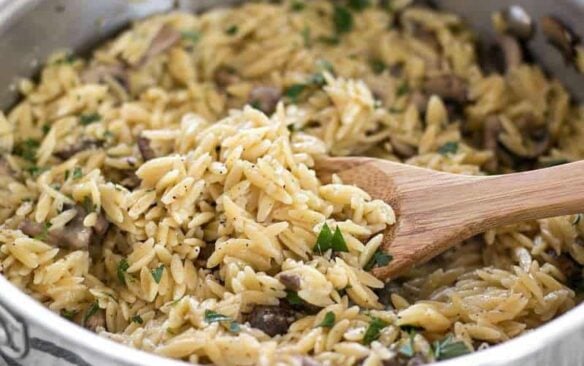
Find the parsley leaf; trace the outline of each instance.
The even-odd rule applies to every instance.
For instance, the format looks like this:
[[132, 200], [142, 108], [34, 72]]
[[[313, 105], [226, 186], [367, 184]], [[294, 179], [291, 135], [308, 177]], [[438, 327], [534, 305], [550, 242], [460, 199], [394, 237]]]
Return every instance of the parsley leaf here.
[[313, 249], [314, 252], [318, 252], [322, 254], [323, 253], [330, 249], [333, 235], [327, 223], [325, 223], [321, 229], [321, 230], [317, 238], [316, 244]]
[[303, 41], [305, 47], [310, 47], [311, 45], [311, 31], [309, 27], [307, 26], [305, 26], [301, 32], [302, 37]]
[[94, 205], [92, 200], [89, 196], [85, 196], [83, 199], [82, 204], [83, 208], [88, 212], [92, 212], [96, 211], [96, 206]]
[[375, 317], [373, 317], [367, 329], [363, 338], [363, 343], [367, 345], [374, 341], [378, 339], [380, 335], [380, 331], [384, 328], [389, 325], [386, 321]]
[[127, 270], [130, 266], [125, 258], [122, 258], [118, 264], [117, 271], [117, 276], [120, 282], [125, 285], [126, 284], [126, 280]]
[[48, 235], [48, 231], [51, 226], [49, 223], [44, 223], [41, 233], [34, 237], [35, 240], [44, 241], [47, 239]]
[[370, 2], [370, 0], [349, 0], [348, 4], [351, 9], [359, 11], [363, 10], [371, 5]]
[[302, 305], [305, 303], [304, 302], [295, 291], [286, 291], [287, 294], [286, 297], [287, 302], [291, 305]]
[[225, 322], [229, 322], [228, 329], [232, 332], [237, 334], [240, 330], [240, 325], [234, 320], [230, 317], [216, 312], [211, 310], [205, 310], [204, 316], [207, 323], [220, 322], [220, 323]]
[[139, 324], [143, 324], [144, 322], [140, 315], [136, 315], [131, 318], [132, 323], [133, 322]]
[[72, 178], [75, 180], [80, 179], [83, 175], [82, 169], [79, 167], [75, 167], [72, 174]]
[[61, 316], [70, 320], [78, 313], [76, 311], [66, 310], [68, 309], [62, 309], [60, 312]]
[[295, 0], [291, 3], [290, 8], [291, 10], [295, 12], [297, 12], [301, 11], [305, 8], [305, 4], [303, 1], [297, 0]]
[[381, 74], [387, 67], [387, 66], [382, 60], [378, 59], [371, 59], [369, 63], [372, 70], [375, 74]]
[[200, 39], [201, 35], [200, 32], [194, 31], [182, 31], [181, 34], [181, 38], [186, 41], [188, 41], [192, 43], [197, 43]]
[[160, 266], [152, 270], [151, 271], [152, 276], [157, 284], [159, 284], [161, 280], [164, 268], [164, 265], [161, 264]]
[[341, 252], [348, 252], [348, 248], [346, 244], [346, 242], [338, 226], [337, 226], [331, 240], [331, 247], [334, 251]]
[[83, 320], [83, 324], [85, 325], [88, 319], [95, 315], [99, 309], [99, 306], [97, 301], [90, 306], [84, 316]]
[[408, 93], [409, 91], [409, 86], [407, 82], [405, 82], [398, 86], [398, 87], [396, 91], [396, 96], [399, 97], [400, 97]]
[[336, 318], [335, 313], [331, 311], [330, 311], [326, 313], [324, 318], [322, 322], [317, 326], [319, 327], [331, 328], [334, 326]]
[[340, 33], [344, 33], [349, 32], [353, 29], [354, 21], [353, 16], [349, 10], [345, 6], [335, 5], [333, 15], [333, 20], [335, 27], [336, 32], [340, 34]]
[[451, 334], [441, 341], [437, 341], [433, 342], [434, 354], [437, 360], [445, 360], [449, 359], [470, 353], [470, 351], [467, 347], [465, 343], [460, 341], [455, 341]]
[[238, 31], [238, 27], [235, 25], [233, 25], [226, 29], [226, 34], [231, 35], [235, 35]]
[[338, 36], [334, 35], [332, 36], [321, 36], [317, 38], [318, 41], [325, 44], [332, 45], [337, 45], [340, 43], [340, 39]]
[[37, 151], [40, 145], [39, 141], [31, 138], [29, 138], [16, 145], [14, 149], [14, 155], [20, 156], [22, 158], [31, 162], [36, 162], [36, 157]]
[[86, 126], [93, 123], [100, 121], [102, 118], [100, 114], [96, 113], [90, 113], [88, 114], [81, 114], [79, 117], [79, 121], [82, 125]]
[[331, 73], [334, 73], [334, 68], [332, 64], [327, 60], [323, 59], [321, 59], [317, 61], [317, 68], [322, 71], [327, 71]]
[[457, 153], [459, 147], [457, 142], [447, 142], [438, 149], [438, 153], [442, 155], [454, 154]]
[[374, 268], [374, 267], [383, 266], [387, 265], [393, 258], [391, 254], [379, 250], [375, 252], [375, 253], [369, 261], [364, 267], [365, 270], [368, 271]]
[[300, 95], [304, 90], [306, 86], [305, 84], [293, 84], [285, 91], [285, 95], [294, 103], [296, 103]]

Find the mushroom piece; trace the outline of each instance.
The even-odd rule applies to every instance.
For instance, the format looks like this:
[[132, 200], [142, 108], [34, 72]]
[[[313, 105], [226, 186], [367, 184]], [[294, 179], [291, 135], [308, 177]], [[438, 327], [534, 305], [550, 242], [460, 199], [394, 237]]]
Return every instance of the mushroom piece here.
[[580, 41], [579, 37], [574, 32], [558, 19], [550, 16], [543, 16], [540, 20], [542, 30], [549, 42], [561, 52], [567, 62], [574, 62], [576, 58], [577, 54], [576, 50], [577, 46]]
[[249, 103], [263, 112], [268, 115], [271, 115], [275, 110], [278, 103], [281, 98], [282, 94], [279, 88], [272, 86], [255, 86], [251, 91], [249, 97]]
[[61, 228], [51, 230], [47, 230], [43, 224], [30, 220], [26, 219], [20, 223], [19, 228], [23, 233], [31, 237], [47, 236], [43, 240], [48, 244], [52, 245], [56, 247], [65, 248], [73, 250], [88, 249], [91, 243], [98, 243], [106, 233], [109, 227], [109, 223], [103, 214], [98, 215], [96, 223], [93, 228], [84, 226], [83, 222], [87, 213], [84, 208], [80, 206], [75, 206], [76, 214], [74, 218]]
[[252, 310], [247, 319], [251, 326], [261, 330], [268, 335], [272, 337], [284, 334], [288, 331], [289, 326], [296, 320], [295, 314], [293, 310], [286, 307], [278, 306], [255, 306]]
[[108, 78], [112, 78], [118, 81], [127, 89], [127, 69], [123, 65], [119, 64], [108, 65], [99, 63], [95, 63], [88, 66], [81, 74], [81, 80], [85, 83], [100, 83], [105, 82]]
[[160, 29], [152, 40], [151, 44], [144, 54], [139, 64], [145, 64], [157, 55], [162, 53], [180, 41], [181, 37], [181, 33], [171, 26], [165, 23]]
[[395, 155], [402, 159], [407, 159], [415, 155], [417, 151], [415, 147], [406, 143], [395, 137], [390, 136], [389, 140]]
[[493, 152], [493, 157], [484, 166], [487, 171], [492, 172], [497, 171], [498, 165], [497, 154], [498, 156], [498, 137], [502, 130], [502, 125], [500, 119], [496, 116], [489, 116], [486, 120], [483, 127], [483, 148], [489, 150]]
[[544, 154], [550, 146], [551, 142], [551, 138], [546, 126], [538, 125], [537, 121], [533, 115], [524, 115], [515, 122], [517, 126], [522, 133], [523, 139], [523, 144], [518, 146], [508, 143], [508, 141], [499, 137], [499, 142], [510, 152], [519, 157], [529, 159], [535, 159]]
[[85, 139], [75, 143], [62, 150], [54, 152], [54, 155], [63, 160], [67, 160], [75, 155], [80, 152], [85, 150], [97, 148], [102, 146], [102, 141]]
[[450, 74], [448, 75], [442, 75], [429, 78], [424, 81], [422, 88], [426, 94], [439, 96], [442, 100], [452, 102], [459, 104], [463, 104], [467, 102], [468, 98], [468, 87], [466, 82], [461, 78], [455, 75]]
[[155, 153], [150, 144], [150, 140], [147, 138], [141, 136], [137, 138], [137, 145], [141, 155], [144, 161], [147, 161], [156, 157]]
[[521, 47], [519, 43], [516, 38], [506, 35], [498, 37], [498, 43], [502, 51], [505, 62], [505, 70], [509, 70], [518, 67], [523, 61], [523, 52]]
[[84, 326], [85, 328], [94, 332], [96, 332], [98, 328], [102, 328], [106, 326], [105, 312], [103, 309], [99, 309], [92, 315], [86, 319]]
[[534, 23], [531, 18], [521, 6], [516, 5], [512, 5], [500, 12], [501, 19], [505, 28], [504, 31], [511, 36], [525, 41], [530, 39], [533, 36], [535, 29]]
[[289, 290], [296, 291], [300, 290], [301, 286], [301, 281], [300, 276], [293, 274], [285, 273], [278, 275], [278, 280]]
[[213, 79], [217, 85], [221, 88], [225, 88], [232, 84], [236, 83], [240, 81], [240, 79], [235, 70], [225, 67], [220, 67], [214, 72]]

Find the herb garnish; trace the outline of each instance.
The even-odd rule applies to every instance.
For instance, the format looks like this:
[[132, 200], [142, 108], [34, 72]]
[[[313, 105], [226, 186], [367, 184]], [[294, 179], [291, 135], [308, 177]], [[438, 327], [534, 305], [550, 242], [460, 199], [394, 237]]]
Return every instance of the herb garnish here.
[[458, 149], [459, 146], [457, 142], [456, 142], [450, 141], [452, 142], [448, 142], [443, 145], [438, 149], [438, 153], [442, 155], [454, 154], [457, 153]]
[[302, 11], [305, 7], [305, 3], [302, 1], [298, 0], [294, 0], [291, 4], [290, 9], [293, 11], [297, 12]]
[[335, 313], [331, 311], [330, 311], [326, 313], [324, 318], [321, 323], [316, 327], [319, 327], [331, 328], [334, 326], [336, 318]]
[[291, 305], [303, 305], [304, 303], [305, 302], [301, 299], [296, 291], [288, 291], [290, 290], [286, 291], [286, 298], [287, 302]]
[[151, 271], [152, 276], [156, 283], [159, 284], [161, 280], [164, 268], [164, 265], [161, 264], [160, 266], [152, 270]]
[[230, 317], [216, 312], [211, 310], [205, 310], [204, 316], [207, 323], [220, 322], [218, 323], [229, 322], [228, 329], [233, 333], [239, 333], [240, 329], [240, 325], [234, 320]]
[[455, 341], [451, 334], [441, 341], [436, 341], [433, 343], [434, 355], [437, 360], [445, 360], [449, 359], [470, 353], [470, 351], [464, 342], [459, 341]]
[[349, 32], [353, 29], [354, 21], [353, 16], [349, 10], [346, 7], [339, 5], [334, 6], [333, 20], [335, 27], [335, 29], [338, 34]]
[[40, 145], [39, 141], [31, 138], [30, 138], [21, 142], [15, 146], [14, 151], [14, 155], [20, 156], [22, 158], [31, 162], [36, 162], [36, 157], [37, 151]]
[[68, 309], [62, 309], [60, 312], [61, 316], [70, 320], [78, 313], [76, 311], [66, 310]]
[[90, 306], [84, 316], [82, 324], [86, 324], [87, 320], [97, 313], [98, 309], [99, 311], [99, 306], [97, 301]]
[[117, 275], [119, 280], [122, 284], [126, 285], [126, 281], [127, 269], [130, 267], [129, 264], [125, 258], [122, 258], [118, 264], [117, 271]]
[[393, 259], [392, 255], [381, 250], [377, 250], [372, 257], [364, 267], [364, 268], [367, 272], [375, 267], [384, 266], [388, 264]]
[[389, 325], [386, 321], [375, 317], [373, 317], [367, 329], [363, 338], [363, 343], [367, 345], [379, 338], [381, 330]]
[[47, 239], [48, 235], [48, 231], [51, 226], [51, 224], [49, 223], [44, 223], [42, 230], [42, 232], [38, 235], [34, 237], [35, 240], [44, 241]]
[[194, 31], [181, 31], [181, 38], [192, 43], [197, 43], [200, 39], [201, 35], [200, 32]]
[[49, 124], [45, 124], [42, 127], [42, 131], [44, 136], [45, 135], [50, 131], [51, 127]]
[[340, 39], [338, 36], [334, 35], [335, 36], [321, 36], [317, 38], [318, 41], [325, 44], [332, 45], [337, 45], [340, 43]]
[[82, 169], [80, 167], [76, 167], [73, 169], [72, 178], [75, 180], [80, 179], [83, 175]]
[[359, 11], [363, 10], [371, 5], [370, 2], [370, 0], [349, 0], [348, 4], [351, 9]]
[[371, 59], [369, 63], [372, 70], [375, 74], [381, 74], [387, 67], [387, 66], [382, 60], [378, 59]]
[[399, 97], [403, 96], [409, 92], [409, 85], [407, 82], [403, 82], [405, 83], [400, 84], [397, 89], [396, 92], [397, 97]]
[[285, 95], [294, 103], [296, 103], [300, 95], [304, 90], [306, 86], [305, 84], [292, 84], [287, 90], [286, 88]]
[[235, 25], [233, 25], [226, 29], [226, 34], [231, 35], [235, 35], [238, 31], [238, 27]]
[[97, 208], [93, 203], [92, 199], [88, 196], [85, 196], [83, 199], [82, 204], [83, 208], [88, 212], [93, 212], [97, 210]]
[[102, 118], [100, 114], [98, 113], [89, 113], [87, 114], [81, 114], [79, 117], [79, 121], [82, 125], [86, 126], [93, 123], [100, 121]]
[[310, 47], [311, 45], [311, 31], [309, 27], [307, 26], [305, 26], [302, 31], [301, 33], [303, 40], [304, 46], [306, 47]]
[[140, 315], [136, 315], [131, 318], [132, 323], [133, 322], [139, 324], [143, 324], [144, 322]]
[[315, 245], [313, 249], [314, 252], [324, 253], [330, 249], [337, 252], [348, 252], [348, 248], [346, 244], [345, 240], [338, 226], [333, 234], [327, 223], [325, 223], [322, 228], [319, 234]]

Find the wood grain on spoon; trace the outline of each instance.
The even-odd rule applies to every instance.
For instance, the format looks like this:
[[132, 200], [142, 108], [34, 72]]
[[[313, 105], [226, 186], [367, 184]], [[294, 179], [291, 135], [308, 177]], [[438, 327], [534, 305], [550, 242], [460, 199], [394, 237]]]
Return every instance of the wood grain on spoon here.
[[354, 184], [368, 192], [373, 198], [382, 199], [391, 205], [396, 212], [397, 222], [385, 235], [382, 248], [394, 257], [387, 266], [374, 268], [373, 273], [380, 278], [392, 278], [415, 265], [425, 262], [465, 239], [495, 227], [523, 221], [584, 212], [584, 161], [533, 171], [495, 176], [474, 176], [450, 174], [378, 159], [357, 157], [325, 158], [317, 162], [318, 175], [326, 182], [334, 172], [347, 184]]

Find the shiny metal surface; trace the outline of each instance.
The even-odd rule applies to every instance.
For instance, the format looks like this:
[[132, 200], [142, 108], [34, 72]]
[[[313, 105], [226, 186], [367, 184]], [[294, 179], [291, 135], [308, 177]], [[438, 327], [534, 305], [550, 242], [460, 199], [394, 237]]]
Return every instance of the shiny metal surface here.
[[[234, 4], [237, 0], [6, 0], [0, 1], [0, 108], [5, 108], [14, 103], [16, 96], [12, 83], [20, 76], [32, 76], [38, 68], [38, 62], [56, 49], [71, 49], [83, 53], [94, 45], [119, 31], [131, 20], [176, 7], [196, 11], [214, 6]], [[129, 366], [139, 365], [156, 366], [177, 366], [185, 364], [132, 349], [100, 337], [63, 319], [24, 294], [0, 276], [0, 365], [40, 365], [44, 366], [59, 365], [100, 366], [104, 365]], [[511, 341], [467, 356], [440, 363], [443, 366], [501, 366], [505, 365], [562, 366], [584, 365], [584, 306], [581, 305], [546, 325]], [[566, 65], [560, 54], [544, 40], [539, 28], [535, 38], [529, 45], [529, 49], [547, 70], [562, 80], [579, 99], [584, 101], [584, 77]], [[515, 0], [512, 4], [520, 4], [536, 21], [542, 16], [552, 14], [569, 23], [577, 34], [584, 36], [584, 0]], [[493, 36], [490, 24], [490, 13], [510, 5], [510, 0], [438, 0], [439, 5], [462, 15], [487, 39]]]

